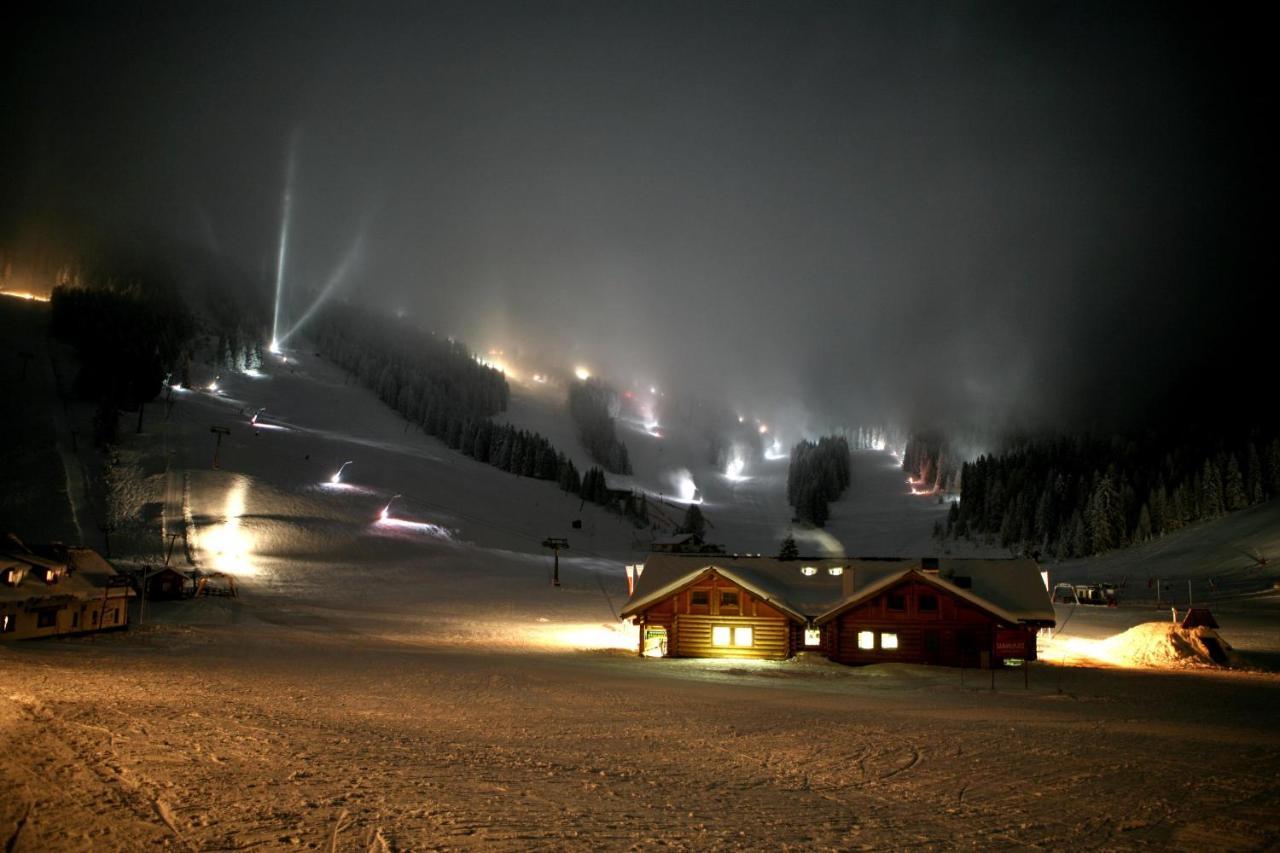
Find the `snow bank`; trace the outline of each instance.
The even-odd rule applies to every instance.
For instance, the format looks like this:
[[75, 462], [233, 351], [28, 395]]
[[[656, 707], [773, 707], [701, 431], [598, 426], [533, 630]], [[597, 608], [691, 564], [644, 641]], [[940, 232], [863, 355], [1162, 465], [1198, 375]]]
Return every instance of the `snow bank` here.
[[1228, 655], [1232, 648], [1211, 629], [1203, 627], [1184, 629], [1171, 622], [1150, 622], [1140, 624], [1121, 633], [1101, 640], [1092, 640], [1075, 637], [1057, 637], [1052, 642], [1046, 658], [1050, 660], [1061, 655], [1062, 662], [1096, 662], [1131, 668], [1178, 668], [1215, 665], [1205, 639], [1217, 642]]

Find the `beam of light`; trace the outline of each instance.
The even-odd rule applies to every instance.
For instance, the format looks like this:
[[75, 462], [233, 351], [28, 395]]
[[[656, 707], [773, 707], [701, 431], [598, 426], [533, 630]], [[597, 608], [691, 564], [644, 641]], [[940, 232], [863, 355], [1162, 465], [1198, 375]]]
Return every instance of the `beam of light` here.
[[330, 479], [330, 483], [335, 485], [341, 483], [341, 476], [346, 467], [353, 463], [353, 461], [349, 460], [342, 464], [338, 470], [334, 473]]
[[282, 214], [276, 273], [276, 287], [272, 331], [273, 352], [278, 352], [279, 325], [283, 286], [286, 263], [288, 237], [291, 218], [292, 199], [295, 170], [295, 157], [297, 136], [296, 131], [291, 138], [287, 160], [286, 175], [282, 204]]
[[680, 469], [673, 476], [677, 498], [680, 502], [702, 504], [703, 500], [690, 471], [686, 469]]
[[46, 295], [41, 295], [27, 291], [19, 291], [0, 289], [0, 295], [29, 301], [50, 302], [50, 297]]
[[775, 437], [771, 444], [765, 451], [765, 458], [772, 461], [775, 460], [785, 459], [789, 455], [783, 447], [779, 439]]
[[743, 475], [745, 468], [745, 461], [740, 455], [736, 455], [726, 464], [725, 475], [730, 481], [738, 482], [749, 479]]
[[[308, 308], [290, 327], [280, 338], [280, 344], [286, 343], [316, 312], [333, 292], [349, 279], [352, 273], [363, 259], [366, 227], [362, 225], [355, 238], [337, 265], [333, 270]], [[273, 349], [274, 353], [279, 349]]]
[[266, 407], [260, 407], [255, 411], [250, 420], [250, 424], [257, 425], [259, 415], [264, 411], [265, 411]]
[[205, 536], [201, 537], [202, 550], [211, 556], [212, 567], [217, 571], [236, 576], [251, 576], [257, 574], [257, 569], [252, 560], [255, 541], [253, 535], [241, 527], [241, 518], [245, 513], [248, 488], [248, 479], [242, 476], [235, 476], [227, 493], [223, 511], [224, 521]]
[[219, 387], [216, 376], [215, 379], [206, 385], [206, 390], [212, 393], [218, 393]]
[[379, 518], [380, 521], [385, 522], [390, 518], [389, 513], [392, 503], [402, 495], [396, 493], [388, 502], [381, 511]]
[[591, 378], [591, 372], [584, 366], [579, 365], [575, 367], [574, 372], [575, 377], [583, 382]]

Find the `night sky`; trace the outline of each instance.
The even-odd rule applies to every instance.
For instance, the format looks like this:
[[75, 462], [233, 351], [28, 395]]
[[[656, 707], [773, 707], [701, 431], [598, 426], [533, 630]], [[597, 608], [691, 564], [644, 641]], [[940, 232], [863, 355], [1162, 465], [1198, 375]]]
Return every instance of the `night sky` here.
[[177, 3], [39, 4], [6, 13], [0, 169], [3, 243], [72, 221], [203, 246], [267, 284], [273, 279], [286, 161], [293, 150], [296, 178], [288, 282], [294, 315], [352, 251], [338, 296], [396, 310], [481, 348], [496, 345], [588, 362], [614, 376], [721, 397], [734, 405], [794, 404], [818, 418], [970, 425], [1092, 424], [1177, 415], [1270, 410], [1266, 294], [1273, 285], [1264, 202], [1272, 182], [1261, 129], [1273, 100], [1263, 71], [1265, 26], [1243, 11], [1159, 4], [895, 3]]

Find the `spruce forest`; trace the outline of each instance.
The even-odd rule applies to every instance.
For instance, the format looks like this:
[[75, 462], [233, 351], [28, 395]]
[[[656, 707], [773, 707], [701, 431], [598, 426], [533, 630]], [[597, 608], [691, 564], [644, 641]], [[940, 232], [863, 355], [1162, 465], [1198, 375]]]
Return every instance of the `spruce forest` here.
[[[1000, 452], [964, 464], [959, 473], [960, 501], [951, 506], [944, 534], [948, 536], [989, 540], [1016, 551], [1061, 559], [1088, 556], [1152, 540], [1182, 527], [1253, 506], [1280, 495], [1280, 435], [1256, 431], [1229, 440], [1192, 433], [1175, 438], [1157, 435], [1100, 437], [1082, 436], [1021, 441]], [[932, 439], [909, 448], [904, 466], [909, 472], [945, 471], [946, 443]]]

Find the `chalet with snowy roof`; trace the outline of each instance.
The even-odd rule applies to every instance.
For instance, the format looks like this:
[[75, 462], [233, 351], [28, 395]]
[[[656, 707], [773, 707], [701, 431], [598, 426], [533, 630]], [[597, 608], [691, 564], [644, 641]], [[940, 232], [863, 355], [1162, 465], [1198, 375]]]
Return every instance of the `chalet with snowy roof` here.
[[127, 601], [132, 592], [125, 579], [105, 560], [92, 549], [52, 545], [27, 549], [12, 548], [0, 554], [0, 641], [86, 633], [127, 627]]
[[1037, 564], [1031, 560], [900, 559], [834, 558], [786, 560], [749, 556], [690, 554], [652, 554], [639, 571], [633, 594], [621, 615], [638, 624], [640, 653], [650, 656], [768, 658], [780, 659], [808, 649], [849, 665], [893, 661], [968, 666], [993, 665], [1006, 658], [1035, 659], [1035, 631], [1055, 624], [1052, 605]]

